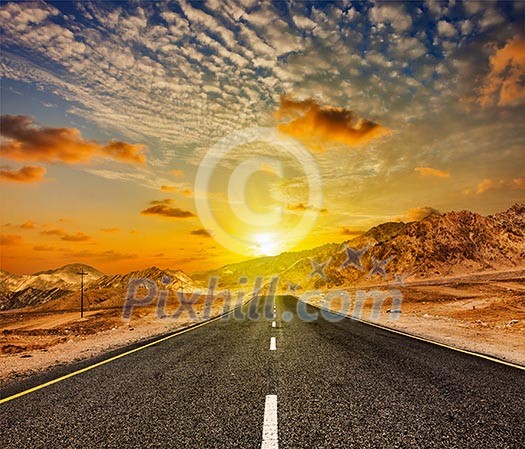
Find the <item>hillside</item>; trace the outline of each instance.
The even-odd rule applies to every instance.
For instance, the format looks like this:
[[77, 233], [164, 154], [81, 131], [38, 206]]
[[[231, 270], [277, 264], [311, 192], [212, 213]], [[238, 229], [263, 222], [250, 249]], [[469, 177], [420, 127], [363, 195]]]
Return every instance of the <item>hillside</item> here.
[[[219, 276], [223, 286], [235, 286], [241, 276], [248, 276], [251, 283], [256, 276], [267, 277], [280, 273], [280, 287], [286, 289], [291, 283], [304, 288], [384, 282], [393, 282], [401, 276], [409, 281], [493, 270], [506, 270], [525, 267], [525, 205], [517, 204], [506, 211], [485, 217], [469, 211], [451, 212], [443, 214], [434, 214], [421, 221], [405, 223], [397, 222], [385, 223], [372, 228], [361, 236], [340, 244], [330, 244], [302, 252], [286, 253], [277, 256], [260, 258], [225, 266], [219, 269], [193, 275], [203, 282], [207, 276]], [[362, 270], [350, 264], [342, 268], [347, 259], [345, 250], [346, 246], [356, 249], [367, 248], [361, 259]], [[324, 272], [326, 280], [317, 275], [311, 277], [312, 265], [310, 258], [320, 263], [328, 261]], [[382, 260], [386, 276], [371, 272], [375, 261], [380, 265]]]
[[78, 274], [82, 268], [88, 274], [83, 278], [86, 285], [96, 280], [105, 275], [91, 266], [83, 264], [69, 264], [58, 268], [40, 272], [30, 275], [17, 275], [2, 271], [0, 273], [0, 310], [19, 308], [43, 303], [60, 297], [79, 289], [82, 277]]
[[[85, 280], [87, 299], [93, 303], [102, 303], [111, 308], [122, 303], [130, 278], [147, 278], [155, 280], [160, 288], [176, 291], [182, 288], [187, 292], [206, 287], [209, 277], [218, 276], [221, 288], [238, 288], [240, 277], [248, 277], [248, 285], [253, 285], [256, 277], [261, 275], [267, 283], [270, 276], [280, 275], [280, 289], [286, 290], [293, 285], [300, 289], [391, 282], [399, 282], [401, 277], [407, 281], [441, 278], [486, 271], [509, 270], [525, 267], [525, 205], [517, 204], [506, 211], [487, 216], [467, 211], [433, 214], [423, 220], [409, 223], [395, 222], [385, 223], [374, 227], [358, 237], [341, 244], [334, 243], [299, 252], [289, 252], [269, 257], [262, 257], [204, 272], [193, 273], [192, 278], [180, 270], [150, 268], [121, 275], [104, 275], [93, 267], [77, 264], [67, 265], [58, 269], [21, 276], [0, 271], [0, 310], [43, 304], [49, 304], [45, 308], [76, 306], [80, 277], [77, 273], [82, 268], [89, 273]], [[360, 269], [347, 261], [346, 247], [363, 250]], [[326, 262], [323, 279], [319, 274], [312, 275], [312, 260], [322, 264]]]
[[105, 275], [91, 266], [79, 264], [71, 264], [57, 269], [40, 272], [32, 275], [14, 275], [4, 272], [0, 272], [0, 310], [4, 310], [32, 306], [37, 306], [34, 311], [55, 310], [68, 310], [78, 307], [80, 282], [80, 277], [77, 273], [83, 268], [88, 274], [84, 279], [86, 308], [95, 305], [102, 307], [121, 307], [125, 297], [125, 292], [131, 278], [146, 278], [156, 281], [159, 287], [173, 291], [177, 291], [183, 288], [185, 292], [192, 292], [197, 286], [193, 280], [181, 270], [161, 269], [153, 267], [142, 270], [130, 272], [126, 274]]
[[126, 274], [108, 275], [104, 276], [89, 284], [88, 290], [95, 290], [103, 288], [127, 289], [129, 282], [132, 278], [145, 278], [153, 280], [157, 282], [160, 288], [166, 288], [170, 290], [177, 290], [182, 287], [187, 291], [192, 291], [195, 286], [195, 281], [181, 270], [163, 269], [155, 267], [151, 267], [143, 270], [130, 272]]

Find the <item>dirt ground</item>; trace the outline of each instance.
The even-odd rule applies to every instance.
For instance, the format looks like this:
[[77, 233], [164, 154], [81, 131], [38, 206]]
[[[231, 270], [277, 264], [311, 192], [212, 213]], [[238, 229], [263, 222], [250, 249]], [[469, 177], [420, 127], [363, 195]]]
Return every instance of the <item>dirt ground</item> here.
[[[165, 319], [158, 320], [156, 306], [140, 307], [135, 308], [129, 321], [122, 320], [122, 308], [116, 307], [86, 311], [83, 318], [79, 317], [79, 312], [65, 311], [54, 312], [42, 307], [24, 311], [20, 310], [0, 313], [0, 384], [18, 377], [26, 376], [53, 366], [60, 365], [87, 358], [139, 341], [180, 329], [205, 320], [204, 297], [193, 306], [197, 317], [190, 317], [186, 310], [177, 318], [171, 318], [178, 304], [168, 302]], [[212, 303], [208, 317], [214, 317], [224, 312], [225, 303], [220, 298]]]
[[[493, 356], [500, 359], [525, 366], [525, 270], [520, 271], [491, 273], [430, 281], [430, 285], [421, 282], [392, 286], [402, 292], [402, 301], [399, 314], [389, 299], [385, 300], [378, 320], [371, 319], [372, 301], [365, 301], [360, 319], [367, 321], [374, 321], [378, 324], [459, 348]], [[331, 308], [336, 311], [341, 311], [341, 301], [323, 301], [323, 297], [316, 297], [308, 300], [312, 305]], [[355, 298], [354, 289], [348, 290], [350, 298]], [[386, 286], [378, 284], [377, 289], [387, 290]], [[374, 286], [366, 286], [363, 290], [373, 290]], [[352, 304], [349, 309], [351, 315], [353, 311]]]

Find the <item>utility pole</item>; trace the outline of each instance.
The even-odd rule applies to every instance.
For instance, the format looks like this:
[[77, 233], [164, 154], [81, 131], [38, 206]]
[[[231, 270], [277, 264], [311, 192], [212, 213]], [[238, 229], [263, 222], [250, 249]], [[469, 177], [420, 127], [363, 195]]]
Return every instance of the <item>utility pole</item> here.
[[81, 275], [80, 298], [80, 314], [81, 318], [83, 318], [84, 312], [84, 300], [83, 287], [83, 283], [84, 275], [85, 277], [88, 273], [84, 271], [83, 267], [81, 267], [81, 272], [77, 273], [77, 274]]

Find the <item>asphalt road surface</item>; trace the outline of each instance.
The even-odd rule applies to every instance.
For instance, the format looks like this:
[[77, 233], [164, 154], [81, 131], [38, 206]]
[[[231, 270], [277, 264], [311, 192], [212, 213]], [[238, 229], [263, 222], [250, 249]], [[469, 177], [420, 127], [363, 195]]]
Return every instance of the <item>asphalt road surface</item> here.
[[[301, 321], [296, 314], [296, 300], [291, 297], [276, 297], [276, 319], [273, 315], [273, 300], [265, 305], [263, 297], [248, 306], [262, 315], [258, 320], [218, 320], [17, 398], [0, 405], [0, 447], [6, 448], [309, 448], [523, 448], [525, 443], [525, 371], [407, 337], [348, 319], [333, 323], [321, 317], [311, 322]], [[54, 370], [5, 387], [0, 392], [2, 398], [92, 364], [92, 360]], [[318, 310], [308, 307], [309, 314]]]

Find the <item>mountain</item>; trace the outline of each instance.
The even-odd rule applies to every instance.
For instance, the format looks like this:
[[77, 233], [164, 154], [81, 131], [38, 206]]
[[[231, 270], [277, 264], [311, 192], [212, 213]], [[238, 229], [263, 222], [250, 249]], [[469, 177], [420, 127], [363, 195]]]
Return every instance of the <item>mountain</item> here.
[[[278, 275], [280, 289], [286, 289], [291, 283], [303, 289], [388, 282], [397, 282], [402, 275], [407, 281], [460, 275], [493, 270], [507, 270], [525, 267], [525, 204], [516, 204], [508, 210], [487, 216], [467, 211], [433, 214], [420, 221], [406, 223], [392, 222], [377, 225], [358, 237], [343, 243], [332, 243], [300, 252], [288, 252], [275, 256], [258, 258], [204, 272], [194, 273], [191, 278], [181, 270], [161, 269], [154, 267], [121, 275], [104, 275], [93, 267], [77, 264], [67, 265], [58, 269], [20, 276], [0, 271], [0, 310], [42, 304], [44, 308], [77, 308], [80, 277], [77, 273], [83, 268], [88, 274], [85, 279], [86, 297], [91, 304], [100, 304], [111, 308], [122, 305], [125, 291], [131, 278], [147, 278], [156, 281], [159, 287], [175, 291], [182, 287], [186, 293], [205, 288], [210, 276], [219, 276], [219, 288], [245, 287], [239, 284], [240, 277], [248, 277], [248, 285], [252, 285], [257, 276], [263, 277], [266, 283], [271, 276]], [[346, 263], [346, 247], [364, 250], [361, 269]], [[327, 262], [324, 270], [325, 280], [318, 275], [312, 276], [312, 260], [321, 263]], [[383, 277], [381, 267], [385, 272]]]
[[[385, 223], [372, 228], [358, 237], [340, 244], [330, 244], [302, 252], [284, 253], [277, 256], [260, 258], [225, 266], [219, 269], [193, 275], [203, 282], [210, 276], [219, 276], [221, 285], [231, 287], [238, 285], [239, 277], [248, 276], [251, 283], [256, 276], [268, 277], [279, 273], [281, 289], [293, 284], [306, 288], [316, 288], [324, 286], [336, 286], [395, 281], [400, 275], [409, 280], [424, 279], [457, 275], [490, 270], [501, 270], [525, 267], [525, 205], [517, 204], [506, 211], [487, 216], [467, 211], [433, 214], [420, 221], [406, 223], [398, 222]], [[356, 250], [367, 248], [361, 260], [362, 266], [361, 270], [349, 264], [342, 268], [347, 259], [345, 250], [347, 246]], [[328, 261], [325, 269], [326, 281], [317, 275], [310, 276], [313, 270], [310, 258], [320, 263]], [[376, 266], [383, 263], [386, 276], [371, 273], [375, 262]]]
[[[391, 235], [387, 235], [380, 241], [373, 243], [363, 258], [364, 273], [354, 268], [338, 269], [346, 258], [343, 252], [333, 255], [333, 260], [327, 271], [330, 281], [336, 285], [351, 282], [364, 282], [373, 265], [372, 257], [377, 261], [389, 261], [385, 266], [387, 274], [384, 280], [393, 280], [397, 274], [405, 276], [410, 280], [452, 276], [492, 270], [505, 270], [525, 267], [525, 205], [517, 204], [506, 211], [487, 216], [467, 211], [434, 214], [420, 221], [407, 223], [403, 226], [398, 226]], [[347, 244], [352, 247], [360, 247], [372, 242], [364, 240], [361, 236]]]
[[157, 282], [158, 287], [178, 292], [182, 287], [187, 294], [199, 287], [192, 279], [181, 270], [163, 269], [153, 267], [125, 274], [105, 275], [89, 265], [71, 264], [60, 268], [23, 276], [13, 275], [6, 272], [0, 272], [0, 310], [4, 310], [36, 305], [35, 311], [60, 310], [66, 310], [78, 308], [79, 297], [80, 277], [77, 273], [83, 268], [88, 274], [84, 279], [85, 291], [84, 295], [86, 308], [94, 306], [101, 307], [122, 307], [129, 281], [133, 278], [146, 278]]
[[204, 283], [212, 276], [217, 276], [220, 282], [220, 286], [232, 288], [239, 285], [239, 278], [248, 276], [250, 286], [258, 275], [266, 279], [279, 275], [281, 288], [285, 288], [291, 283], [303, 288], [311, 284], [310, 275], [312, 268], [311, 259], [321, 262], [338, 257], [344, 250], [345, 244], [350, 244], [360, 247], [368, 245], [372, 246], [388, 240], [394, 237], [404, 230], [407, 224], [400, 222], [387, 222], [374, 227], [358, 237], [344, 243], [330, 243], [311, 249], [298, 252], [286, 252], [279, 255], [262, 257], [224, 266], [218, 269], [202, 272], [193, 273], [192, 277]]
[[270, 276], [281, 275], [299, 262], [306, 260], [310, 257], [327, 257], [337, 250], [342, 245], [333, 243], [324, 245], [316, 248], [299, 252], [286, 252], [276, 256], [265, 256], [233, 264], [230, 264], [214, 270], [193, 273], [192, 277], [206, 286], [209, 277], [214, 276], [218, 277], [221, 286], [226, 286], [230, 288], [237, 286], [241, 277], [248, 277], [251, 284], [256, 276], [261, 276], [266, 278]]
[[89, 284], [88, 290], [94, 290], [106, 288], [121, 289], [127, 289], [129, 282], [132, 278], [141, 278], [150, 279], [156, 281], [159, 287], [171, 290], [178, 290], [182, 287], [187, 292], [193, 291], [196, 286], [195, 281], [181, 270], [164, 269], [160, 269], [156, 267], [151, 267], [146, 269], [132, 272], [122, 275], [106, 275]]
[[43, 303], [57, 298], [79, 289], [81, 281], [79, 273], [82, 268], [87, 274], [83, 279], [86, 285], [105, 275], [93, 267], [83, 264], [69, 264], [59, 268], [40, 272], [30, 275], [17, 275], [2, 271], [0, 273], [0, 310], [19, 308]]

